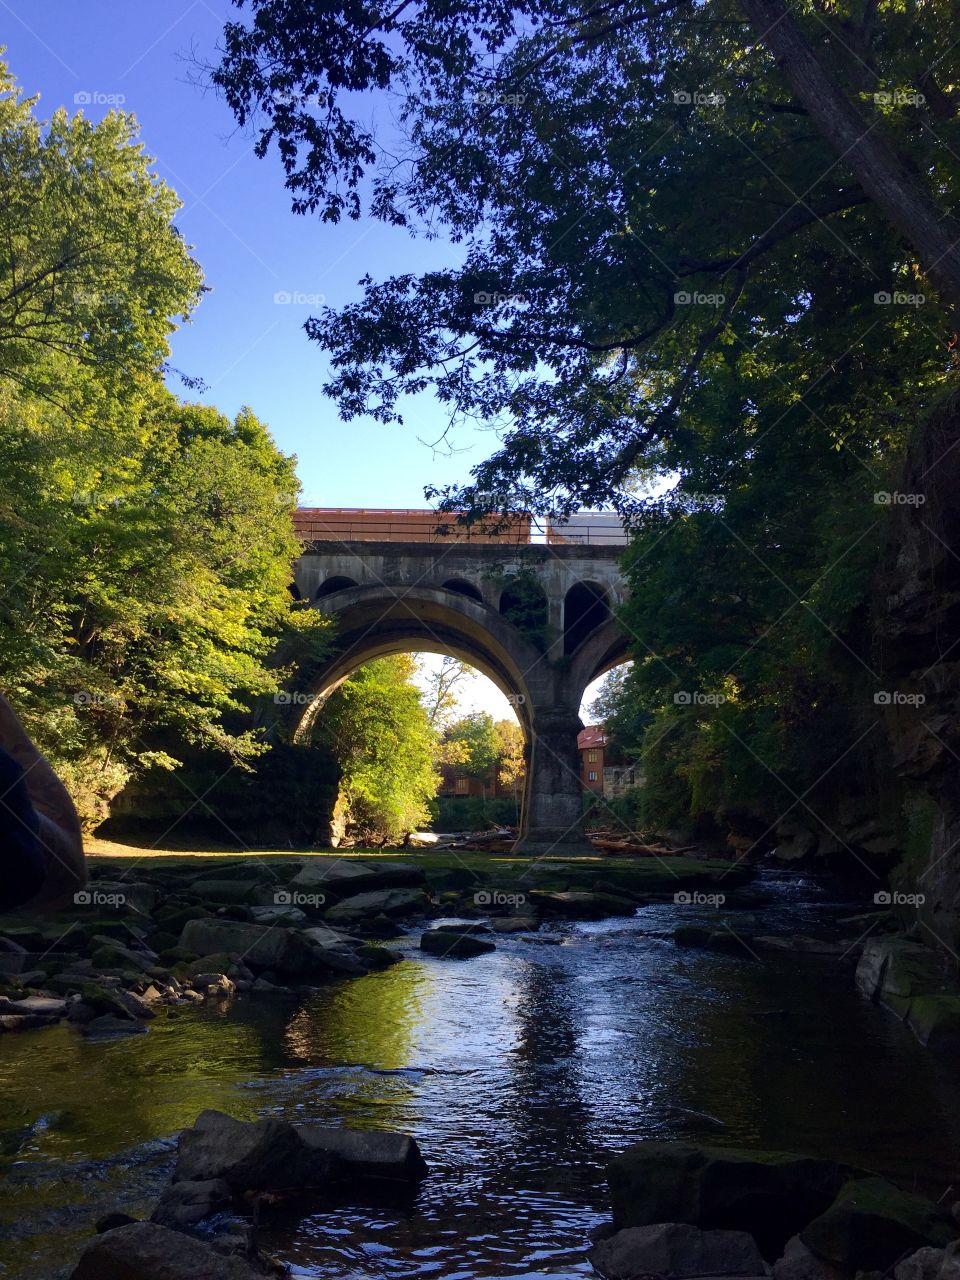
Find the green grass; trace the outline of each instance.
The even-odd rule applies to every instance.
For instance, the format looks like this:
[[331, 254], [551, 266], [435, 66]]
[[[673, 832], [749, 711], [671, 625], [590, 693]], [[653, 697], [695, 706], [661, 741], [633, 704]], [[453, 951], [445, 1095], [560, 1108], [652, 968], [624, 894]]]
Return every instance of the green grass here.
[[589, 854], [578, 856], [536, 857], [453, 850], [280, 850], [192, 849], [160, 850], [93, 841], [88, 848], [92, 867], [105, 867], [120, 876], [139, 864], [146, 875], [181, 866], [194, 872], [207, 859], [216, 867], [261, 863], [321, 859], [357, 859], [370, 862], [397, 860], [423, 867], [430, 883], [442, 887], [478, 887], [521, 892], [524, 887], [554, 890], [592, 888], [597, 880], [639, 894], [656, 893], [697, 886], [721, 884], [730, 889], [750, 878], [750, 869], [723, 860], [697, 860], [684, 857], [634, 858]]

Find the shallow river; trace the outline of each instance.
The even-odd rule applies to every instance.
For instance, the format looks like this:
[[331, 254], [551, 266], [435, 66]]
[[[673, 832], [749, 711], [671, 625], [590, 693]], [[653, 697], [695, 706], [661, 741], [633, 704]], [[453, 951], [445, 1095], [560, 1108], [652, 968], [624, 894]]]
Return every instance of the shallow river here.
[[[208, 1106], [245, 1118], [267, 1114], [413, 1132], [432, 1171], [416, 1198], [384, 1205], [292, 1205], [262, 1240], [301, 1276], [366, 1280], [428, 1276], [458, 1278], [587, 1274], [583, 1247], [590, 1228], [607, 1216], [603, 1168], [609, 1156], [641, 1137], [671, 1137], [835, 1156], [940, 1196], [952, 1182], [960, 1185], [960, 1077], [923, 1050], [892, 1016], [867, 1004], [854, 990], [852, 966], [818, 957], [723, 955], [679, 949], [658, 933], [698, 919], [697, 908], [669, 905], [645, 907], [632, 919], [560, 926], [558, 946], [501, 938], [495, 954], [464, 962], [423, 958], [411, 946], [402, 965], [330, 988], [304, 1006], [249, 1000], [155, 1019], [149, 1035], [89, 1044], [67, 1027], [3, 1037], [0, 1052], [0, 1276], [25, 1280], [64, 1276], [99, 1214], [115, 1208], [142, 1214], [170, 1174], [177, 1131]], [[761, 911], [762, 932], [800, 931], [863, 906], [840, 902], [812, 883], [768, 875], [760, 882], [772, 899]]]

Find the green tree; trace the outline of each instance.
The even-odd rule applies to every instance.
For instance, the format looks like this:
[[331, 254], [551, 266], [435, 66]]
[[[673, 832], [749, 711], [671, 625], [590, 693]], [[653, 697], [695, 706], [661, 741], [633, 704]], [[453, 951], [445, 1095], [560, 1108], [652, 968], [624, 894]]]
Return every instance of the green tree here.
[[150, 410], [130, 421], [124, 457], [97, 449], [60, 410], [25, 393], [0, 392], [0, 572], [8, 586], [1, 602], [0, 676], [35, 737], [66, 779], [88, 825], [106, 816], [111, 797], [147, 767], [174, 767], [189, 750], [213, 750], [227, 768], [254, 760], [265, 748], [249, 717], [253, 700], [272, 694], [287, 673], [273, 668], [272, 652], [284, 638], [308, 647], [326, 642], [330, 630], [320, 615], [290, 601], [290, 565], [298, 550], [289, 515], [296, 489], [293, 461], [278, 452], [264, 426], [246, 409], [232, 422], [211, 408], [182, 405], [158, 386]]
[[502, 785], [511, 787], [516, 798], [526, 769], [524, 735], [518, 723], [512, 719], [503, 719], [495, 722], [494, 728], [498, 742], [498, 780]]
[[497, 764], [500, 756], [501, 744], [493, 718], [489, 713], [477, 711], [462, 717], [451, 724], [445, 734], [445, 741], [459, 749], [458, 770], [473, 778], [486, 778]]
[[52, 404], [101, 435], [125, 431], [130, 409], [150, 394], [152, 379], [169, 357], [168, 339], [179, 317], [187, 318], [203, 291], [201, 271], [172, 222], [181, 205], [175, 193], [151, 171], [152, 161], [137, 138], [137, 123], [132, 115], [111, 111], [99, 124], [60, 109], [45, 123], [34, 116], [37, 99], [24, 99], [4, 63], [0, 63], [0, 322], [0, 377]]
[[434, 769], [433, 735], [427, 714], [413, 680], [417, 665], [411, 655], [404, 654], [377, 660], [360, 668], [327, 699], [316, 733], [332, 750], [342, 772], [337, 810], [348, 831], [360, 842], [393, 842], [427, 822], [430, 816], [429, 803], [436, 794], [440, 780]]

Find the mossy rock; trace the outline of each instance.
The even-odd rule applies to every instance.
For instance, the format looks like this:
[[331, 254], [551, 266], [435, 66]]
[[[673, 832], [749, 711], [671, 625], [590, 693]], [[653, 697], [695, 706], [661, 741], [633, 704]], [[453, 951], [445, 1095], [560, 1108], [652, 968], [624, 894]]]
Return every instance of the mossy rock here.
[[960, 995], [944, 994], [917, 995], [909, 1004], [906, 1020], [908, 1025], [921, 1043], [935, 1051], [960, 1055]]
[[356, 950], [355, 954], [359, 961], [367, 965], [370, 969], [377, 970], [388, 968], [401, 961], [402, 957], [389, 949], [371, 944], [365, 944]]
[[903, 1191], [881, 1178], [864, 1178], [847, 1183], [827, 1210], [800, 1231], [801, 1241], [823, 1260], [851, 1272], [865, 1270], [886, 1271], [904, 1254], [926, 1246], [941, 1248], [955, 1238], [955, 1229], [944, 1213], [931, 1200]]

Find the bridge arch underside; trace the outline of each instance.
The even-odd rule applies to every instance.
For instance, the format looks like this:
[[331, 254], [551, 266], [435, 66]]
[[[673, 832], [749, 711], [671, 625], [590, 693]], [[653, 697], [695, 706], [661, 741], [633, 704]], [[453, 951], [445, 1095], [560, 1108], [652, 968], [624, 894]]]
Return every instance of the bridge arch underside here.
[[529, 735], [531, 696], [525, 673], [536, 663], [537, 655], [516, 641], [494, 610], [454, 591], [427, 589], [404, 592], [401, 599], [378, 587], [343, 590], [317, 606], [337, 618], [337, 649], [313, 671], [303, 673], [301, 687], [313, 695], [292, 734], [296, 742], [308, 737], [324, 700], [359, 667], [378, 658], [404, 652], [426, 651], [457, 657], [487, 676], [513, 704], [525, 733]]

